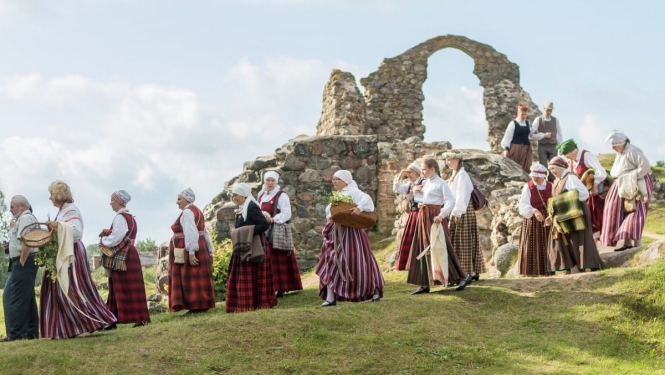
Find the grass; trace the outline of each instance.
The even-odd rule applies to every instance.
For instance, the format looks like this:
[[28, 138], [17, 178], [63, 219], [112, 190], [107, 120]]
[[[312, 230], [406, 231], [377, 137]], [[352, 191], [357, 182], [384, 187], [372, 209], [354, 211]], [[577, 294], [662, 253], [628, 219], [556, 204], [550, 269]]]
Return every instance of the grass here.
[[658, 234], [665, 235], [665, 205], [661, 202], [653, 202], [649, 204], [649, 209], [647, 215], [647, 220], [645, 226], [644, 231]]

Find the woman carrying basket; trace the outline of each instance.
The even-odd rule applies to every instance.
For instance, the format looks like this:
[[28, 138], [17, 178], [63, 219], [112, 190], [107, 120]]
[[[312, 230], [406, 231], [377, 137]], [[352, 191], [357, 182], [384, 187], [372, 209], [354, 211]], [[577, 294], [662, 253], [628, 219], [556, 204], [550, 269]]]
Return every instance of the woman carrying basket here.
[[[299, 268], [293, 246], [292, 233], [288, 227], [291, 217], [291, 206], [289, 197], [278, 184], [279, 174], [273, 171], [268, 171], [263, 176], [264, 185], [258, 195], [258, 202], [265, 217], [271, 227], [266, 233], [273, 237], [265, 241], [265, 252], [269, 252], [274, 290], [278, 292], [276, 297], [281, 298], [285, 292], [291, 291], [302, 290], [302, 285]], [[275, 248], [277, 231], [281, 230], [280, 234], [288, 237], [283, 239], [290, 244], [288, 249]]]
[[[579, 202], [567, 201], [561, 206], [569, 209], [580, 205], [584, 215], [571, 220], [580, 222], [580, 225], [572, 225], [568, 227], [564, 222], [557, 223], [559, 217], [570, 212], [563, 210], [558, 213], [558, 207], [554, 207], [554, 214], [550, 211], [550, 215], [546, 220], [546, 225], [553, 225], [548, 253], [549, 259], [549, 272], [564, 270], [568, 271], [577, 265], [578, 271], [601, 269], [601, 260], [592, 234], [591, 223], [591, 214], [586, 201], [589, 196], [589, 191], [576, 175], [568, 170], [568, 164], [564, 158], [557, 156], [549, 161], [549, 169], [556, 178], [553, 185], [553, 197], [548, 206], [553, 206], [556, 197], [565, 193], [577, 192]], [[573, 193], [570, 199], [575, 198]]]
[[[335, 223], [332, 219], [330, 212], [331, 205], [327, 205], [326, 210], [328, 221], [323, 230], [324, 239], [316, 273], [320, 278], [319, 295], [325, 301], [321, 307], [335, 306], [337, 301], [346, 301], [355, 302], [369, 300], [374, 302], [379, 301], [383, 294], [384, 280], [370, 246], [365, 230]], [[351, 215], [359, 215], [363, 212], [374, 212], [374, 206], [371, 197], [359, 189], [350, 172], [345, 169], [335, 172], [332, 180], [334, 187], [341, 195], [350, 196], [356, 206], [351, 211]]]

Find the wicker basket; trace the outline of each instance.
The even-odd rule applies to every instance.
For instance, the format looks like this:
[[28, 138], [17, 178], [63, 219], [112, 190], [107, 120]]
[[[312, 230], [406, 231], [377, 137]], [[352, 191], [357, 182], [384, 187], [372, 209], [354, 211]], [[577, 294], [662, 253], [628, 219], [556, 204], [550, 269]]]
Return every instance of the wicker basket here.
[[53, 228], [46, 226], [47, 230], [41, 228], [46, 225], [43, 223], [34, 223], [28, 225], [22, 230], [21, 235], [24, 244], [25, 244], [29, 247], [37, 248], [38, 247], [42, 247], [48, 244], [52, 241], [52, 236]]
[[350, 210], [357, 206], [355, 204], [347, 203], [334, 203], [331, 207], [331, 213], [332, 219], [335, 223], [353, 228], [364, 229], [369, 229], [376, 223], [378, 216], [376, 212], [361, 212], [360, 215], [353, 215]]

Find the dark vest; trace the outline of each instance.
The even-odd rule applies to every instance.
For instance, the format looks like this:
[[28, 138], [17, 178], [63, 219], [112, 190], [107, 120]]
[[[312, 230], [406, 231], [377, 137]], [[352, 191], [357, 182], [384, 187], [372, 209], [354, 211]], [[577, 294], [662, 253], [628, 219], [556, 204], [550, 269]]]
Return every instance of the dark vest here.
[[545, 133], [550, 132], [552, 137], [539, 140], [539, 143], [544, 144], [557, 145], [557, 135], [556, 118], [552, 116], [550, 117], [550, 121], [545, 121], [543, 116], [539, 116], [539, 125], [538, 129], [539, 133]]
[[547, 216], [547, 208], [546, 206], [549, 200], [552, 196], [552, 183], [548, 181], [546, 183], [546, 187], [544, 191], [538, 190], [536, 184], [531, 180], [527, 183], [531, 194], [531, 198], [530, 202], [531, 206], [538, 210], [545, 216]]
[[528, 138], [531, 130], [531, 127], [527, 119], [525, 122], [527, 126], [522, 126], [514, 119], [514, 131], [513, 138], [511, 144], [531, 145]]

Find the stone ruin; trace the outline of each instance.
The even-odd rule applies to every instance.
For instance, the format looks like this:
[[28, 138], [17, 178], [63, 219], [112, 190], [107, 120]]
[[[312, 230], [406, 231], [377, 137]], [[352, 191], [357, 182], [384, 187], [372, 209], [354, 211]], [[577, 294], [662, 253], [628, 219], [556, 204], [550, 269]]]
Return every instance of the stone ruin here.
[[233, 224], [235, 205], [231, 201], [231, 188], [235, 183], [244, 182], [252, 186], [255, 195], [260, 188], [264, 171], [274, 170], [281, 174], [280, 184], [291, 200], [293, 215], [291, 222], [300, 269], [311, 268], [316, 264], [322, 242], [321, 231], [325, 223], [324, 203], [320, 202], [315, 192], [332, 188], [332, 174], [341, 168], [351, 171], [360, 188], [373, 198], [379, 215], [378, 222], [372, 230], [382, 236], [396, 236], [399, 241], [406, 215], [404, 197], [392, 193], [392, 183], [395, 175], [413, 161], [425, 157], [433, 157], [439, 161], [444, 179], [450, 174], [440, 154], [453, 147], [449, 142], [423, 142], [425, 127], [422, 114], [424, 97], [421, 87], [427, 78], [428, 57], [443, 48], [457, 48], [474, 59], [474, 72], [484, 90], [483, 99], [488, 127], [487, 139], [491, 151], [469, 150], [463, 164], [473, 180], [488, 197], [489, 207], [477, 213], [483, 252], [486, 260], [492, 265], [493, 250], [504, 244], [518, 242], [521, 221], [516, 204], [521, 188], [528, 177], [517, 164], [498, 155], [502, 150], [500, 144], [506, 126], [515, 116], [518, 104], [528, 104], [530, 121], [542, 113], [519, 84], [519, 67], [490, 46], [460, 36], [446, 35], [433, 38], [408, 50], [402, 54], [382, 61], [377, 71], [360, 80], [365, 89], [361, 94], [351, 73], [334, 69], [323, 91], [322, 113], [315, 136], [297, 136], [272, 154], [244, 163], [242, 173], [226, 182], [223, 190], [203, 209], [207, 224], [218, 233], [218, 240], [228, 237]]

